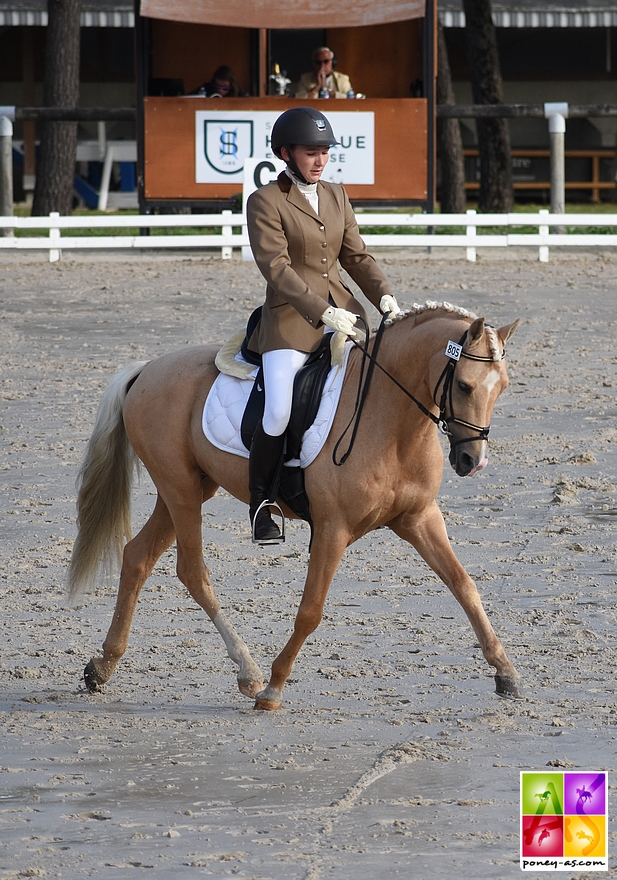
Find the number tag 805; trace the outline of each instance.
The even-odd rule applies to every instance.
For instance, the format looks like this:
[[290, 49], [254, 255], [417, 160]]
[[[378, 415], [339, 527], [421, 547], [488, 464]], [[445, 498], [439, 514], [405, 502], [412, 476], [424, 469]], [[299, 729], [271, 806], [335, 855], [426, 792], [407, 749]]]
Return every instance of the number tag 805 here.
[[460, 360], [461, 355], [462, 351], [462, 346], [450, 340], [447, 344], [445, 352], [446, 356], [456, 361]]

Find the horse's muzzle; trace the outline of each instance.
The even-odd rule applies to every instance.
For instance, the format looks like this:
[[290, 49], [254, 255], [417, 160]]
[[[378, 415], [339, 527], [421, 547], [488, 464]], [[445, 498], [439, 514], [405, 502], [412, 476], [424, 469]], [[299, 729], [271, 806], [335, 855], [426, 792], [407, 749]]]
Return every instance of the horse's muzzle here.
[[473, 476], [477, 473], [485, 468], [488, 462], [487, 458], [483, 453], [483, 449], [481, 455], [474, 455], [467, 446], [462, 445], [460, 446], [451, 446], [449, 456], [449, 461], [458, 476]]

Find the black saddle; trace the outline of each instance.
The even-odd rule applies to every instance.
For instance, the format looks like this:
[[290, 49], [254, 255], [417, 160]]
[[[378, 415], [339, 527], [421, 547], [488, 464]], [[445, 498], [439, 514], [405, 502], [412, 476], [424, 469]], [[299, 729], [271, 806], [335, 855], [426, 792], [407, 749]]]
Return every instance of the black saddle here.
[[[323, 339], [318, 349], [310, 354], [306, 364], [295, 377], [290, 421], [286, 431], [283, 458], [285, 462], [299, 458], [303, 434], [315, 421], [320, 404], [324, 386], [331, 367], [330, 338], [329, 333]], [[262, 306], [252, 313], [247, 324], [247, 333], [241, 347], [242, 356], [247, 361], [259, 367], [257, 375], [245, 409], [241, 425], [241, 438], [245, 448], [250, 449], [253, 435], [263, 416], [265, 396], [261, 356], [248, 348], [248, 341], [259, 323]], [[300, 466], [284, 467], [279, 488], [279, 498], [291, 508], [295, 514], [312, 525], [309, 502], [304, 485], [304, 472]]]

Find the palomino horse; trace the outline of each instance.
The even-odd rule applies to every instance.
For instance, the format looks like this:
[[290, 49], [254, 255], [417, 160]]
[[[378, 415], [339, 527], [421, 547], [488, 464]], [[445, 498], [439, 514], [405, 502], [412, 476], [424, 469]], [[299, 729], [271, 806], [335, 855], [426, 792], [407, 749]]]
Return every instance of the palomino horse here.
[[[255, 708], [280, 709], [283, 688], [303, 643], [320, 623], [328, 590], [345, 549], [368, 532], [385, 525], [411, 544], [444, 582], [466, 612], [488, 664], [496, 668], [496, 692], [502, 696], [519, 697], [518, 676], [485, 613], [475, 583], [455, 558], [436, 499], [442, 475], [443, 455], [435, 423], [441, 421], [450, 438], [450, 463], [459, 476], [472, 475], [486, 465], [488, 425], [496, 399], [508, 383], [503, 348], [519, 322], [496, 330], [466, 310], [447, 304], [427, 303], [402, 313], [385, 327], [377, 359], [382, 369], [375, 370], [351, 456], [341, 468], [333, 463], [333, 446], [353, 415], [363, 352], [352, 350], [339, 406], [327, 443], [304, 474], [314, 528], [306, 582], [291, 637], [273, 663], [269, 684], [265, 688], [261, 672], [219, 605], [202, 555], [201, 506], [221, 487], [248, 504], [248, 465], [246, 459], [218, 450], [203, 436], [202, 412], [206, 396], [217, 375], [215, 346], [193, 347], [125, 368], [113, 378], [103, 397], [79, 477], [78, 531], [69, 571], [69, 593], [73, 599], [95, 582], [99, 565], [121, 558], [121, 573], [115, 613], [100, 656], [92, 659], [85, 668], [85, 684], [94, 692], [109, 680], [127, 647], [131, 624], [140, 591], [162, 553], [177, 541], [177, 575], [212, 620], [238, 669], [238, 687], [244, 695], [256, 698]], [[138, 535], [130, 540], [130, 491], [136, 456], [144, 464], [159, 492], [153, 513]], [[463, 345], [459, 362], [445, 355], [451, 341]], [[286, 516], [294, 515], [283, 505]]]

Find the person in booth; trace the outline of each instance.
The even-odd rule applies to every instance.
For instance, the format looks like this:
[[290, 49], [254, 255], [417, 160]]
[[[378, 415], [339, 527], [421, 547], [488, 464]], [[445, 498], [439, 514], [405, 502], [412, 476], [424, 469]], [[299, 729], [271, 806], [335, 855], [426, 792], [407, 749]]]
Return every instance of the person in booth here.
[[336, 71], [336, 60], [335, 53], [327, 45], [314, 50], [312, 54], [313, 71], [302, 74], [295, 93], [295, 97], [308, 99], [325, 98], [340, 98], [355, 97], [355, 93], [349, 78], [346, 74]]
[[233, 69], [228, 66], [224, 65], [217, 68], [211, 80], [203, 84], [189, 94], [193, 96], [210, 97], [247, 97], [246, 93], [241, 89], [238, 83]]
[[387, 280], [361, 238], [353, 211], [342, 185], [320, 181], [329, 158], [329, 149], [338, 143], [329, 121], [320, 111], [306, 105], [287, 110], [277, 118], [271, 133], [271, 151], [287, 165], [276, 180], [255, 191], [247, 201], [247, 223], [251, 246], [257, 266], [267, 282], [265, 303], [258, 323], [248, 342], [248, 349], [262, 356], [265, 397], [264, 413], [252, 439], [249, 462], [250, 519], [255, 542], [274, 543], [281, 539], [281, 532], [271, 515], [270, 506], [278, 495], [278, 476], [291, 409], [294, 378], [312, 353], [319, 348], [325, 332], [339, 331], [347, 336], [364, 335], [355, 325], [359, 315], [366, 320], [366, 312], [339, 275], [339, 262], [374, 306], [393, 317], [400, 311]]

